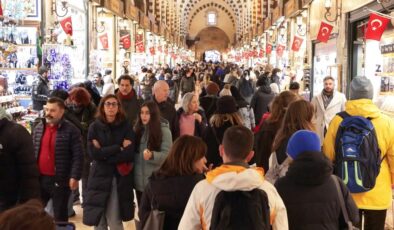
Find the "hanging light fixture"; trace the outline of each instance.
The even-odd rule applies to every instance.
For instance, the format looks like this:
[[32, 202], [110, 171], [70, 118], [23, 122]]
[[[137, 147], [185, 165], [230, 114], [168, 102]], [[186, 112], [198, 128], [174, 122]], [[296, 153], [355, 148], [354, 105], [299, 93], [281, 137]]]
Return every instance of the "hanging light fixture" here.
[[297, 30], [297, 34], [301, 36], [305, 36], [306, 34], [306, 26], [304, 30], [303, 21], [303, 15], [301, 14], [297, 16], [296, 19]]
[[[95, 18], [97, 19], [93, 20], [93, 26], [95, 30], [97, 33], [101, 33], [105, 31], [105, 22], [103, 18], [104, 16], [105, 18], [106, 13], [102, 7], [101, 9], [98, 13], [98, 17]], [[99, 26], [98, 24], [97, 21], [98, 20], [97, 18], [100, 18]]]
[[324, 17], [327, 21], [332, 22], [336, 22], [340, 16], [340, 15], [342, 11], [342, 4], [337, 2], [339, 1], [337, 0], [335, 0], [335, 6], [334, 10], [336, 10], [334, 19], [330, 19], [328, 18], [332, 15], [331, 11], [332, 5], [332, 1], [330, 0], [325, 0], [325, 7], [326, 11], [324, 15]]
[[52, 2], [52, 10], [51, 8], [52, 14], [56, 14], [59, 17], [63, 17], [67, 15], [68, 11], [67, 1], [66, 0], [62, 0], [61, 3], [62, 6], [61, 11], [65, 12], [63, 13], [65, 14], [59, 14], [58, 11], [57, 6], [57, 2], [58, 1], [54, 0]]

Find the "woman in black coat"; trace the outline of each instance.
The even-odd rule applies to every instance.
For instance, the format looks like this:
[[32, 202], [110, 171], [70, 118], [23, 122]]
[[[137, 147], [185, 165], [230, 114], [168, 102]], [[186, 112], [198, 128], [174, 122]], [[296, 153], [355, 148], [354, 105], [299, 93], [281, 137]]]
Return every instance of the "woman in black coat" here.
[[134, 133], [131, 125], [127, 122], [119, 100], [115, 95], [107, 95], [102, 100], [99, 106], [99, 112], [98, 119], [90, 126], [88, 134], [88, 151], [93, 160], [90, 171], [87, 189], [86, 198], [83, 209], [83, 223], [90, 226], [94, 225], [104, 229], [108, 226], [112, 229], [123, 229], [122, 221], [130, 221], [134, 216], [133, 176], [131, 172], [134, 155]]
[[184, 135], [175, 141], [166, 159], [159, 170], [155, 171], [150, 178], [142, 197], [142, 201], [139, 209], [140, 229], [144, 227], [152, 207], [165, 212], [165, 219], [163, 229], [170, 230], [176, 230], [178, 226], [191, 193], [194, 187], [200, 180], [204, 179], [203, 172], [207, 170], [205, 154], [207, 148], [205, 144], [200, 138], [188, 135]]
[[218, 100], [216, 105], [217, 109], [215, 113], [210, 120], [210, 124], [204, 137], [204, 140], [207, 144], [208, 148], [207, 153], [207, 157], [208, 165], [212, 164], [213, 168], [219, 166], [223, 163], [221, 158], [219, 154], [219, 145], [221, 144], [225, 131], [232, 126], [238, 125], [242, 125], [243, 123], [242, 119], [238, 111], [237, 106], [235, 99], [231, 96], [221, 96]]
[[317, 134], [311, 131], [301, 130], [295, 133], [290, 139], [287, 148], [287, 153], [293, 160], [289, 167], [286, 175], [278, 180], [275, 185], [286, 207], [287, 211], [290, 230], [330, 230], [347, 229], [342, 213], [338, 194], [334, 180], [338, 180], [341, 190], [340, 194], [343, 198], [350, 221], [354, 223], [358, 223], [358, 210], [347, 188], [339, 178], [332, 176], [333, 168], [331, 162], [321, 153], [320, 140]]

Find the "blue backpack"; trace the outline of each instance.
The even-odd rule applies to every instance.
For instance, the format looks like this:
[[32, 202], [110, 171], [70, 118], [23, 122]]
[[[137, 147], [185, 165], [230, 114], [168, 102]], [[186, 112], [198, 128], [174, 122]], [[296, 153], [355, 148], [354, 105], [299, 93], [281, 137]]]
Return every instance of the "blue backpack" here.
[[370, 118], [365, 118], [361, 116], [351, 116], [345, 112], [341, 112], [336, 114], [343, 118], [343, 120], [338, 129], [335, 142], [335, 152], [336, 152], [334, 173], [343, 180], [351, 193], [359, 193], [366, 192], [374, 188], [378, 174], [379, 174], [382, 161], [381, 156], [381, 152], [379, 148], [375, 130]]

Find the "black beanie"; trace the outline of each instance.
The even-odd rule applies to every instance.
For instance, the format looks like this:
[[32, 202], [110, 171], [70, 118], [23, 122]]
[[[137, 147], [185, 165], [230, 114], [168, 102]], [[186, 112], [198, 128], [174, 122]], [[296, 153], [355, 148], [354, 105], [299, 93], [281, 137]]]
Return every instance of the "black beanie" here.
[[237, 104], [233, 96], [221, 96], [217, 101], [217, 107], [216, 114], [229, 114], [234, 113], [238, 111], [237, 106]]

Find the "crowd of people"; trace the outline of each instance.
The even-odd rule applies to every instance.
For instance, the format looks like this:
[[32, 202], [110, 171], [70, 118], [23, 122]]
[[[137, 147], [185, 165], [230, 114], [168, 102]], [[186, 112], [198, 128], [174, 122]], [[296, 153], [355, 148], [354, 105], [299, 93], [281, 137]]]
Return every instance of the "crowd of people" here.
[[[91, 79], [73, 86], [69, 91], [59, 90], [50, 91], [47, 78], [48, 69], [41, 67], [33, 91], [33, 109], [45, 114], [35, 122], [31, 135], [21, 126], [13, 122], [3, 108], [0, 108], [0, 173], [0, 225], [10, 230], [23, 223], [23, 216], [41, 216], [28, 224], [41, 226], [35, 229], [53, 229], [43, 207], [57, 222], [66, 222], [74, 214], [73, 203], [82, 201], [83, 223], [96, 229], [123, 229], [123, 222], [135, 219], [136, 229], [152, 229], [152, 217], [161, 220], [161, 229], [345, 229], [352, 225], [365, 229], [383, 230], [387, 209], [391, 206], [392, 185], [394, 181], [394, 121], [379, 111], [372, 101], [374, 88], [366, 77], [356, 77], [350, 84], [350, 98], [335, 90], [335, 80], [330, 76], [324, 78], [324, 90], [310, 101], [299, 95], [303, 82], [297, 82], [294, 72], [273, 68], [269, 65], [249, 68], [230, 63], [201, 62], [175, 66], [172, 70], [167, 64], [155, 69], [143, 67], [137, 76], [124, 74], [115, 79], [107, 69], [104, 75], [96, 72]], [[352, 123], [352, 117], [369, 119], [372, 127], [368, 133], [356, 133], [354, 139], [364, 144], [364, 135], [368, 135], [369, 145], [360, 146], [378, 155], [374, 158], [368, 156], [350, 162], [350, 158], [360, 157], [355, 153], [343, 158], [342, 152], [357, 151], [341, 136], [355, 129], [346, 129], [345, 123]], [[369, 168], [370, 159], [376, 159], [375, 175], [363, 175]], [[165, 212], [164, 218], [159, 218], [153, 211]], [[354, 176], [358, 184], [352, 184]], [[42, 202], [29, 201], [36, 198]]]

